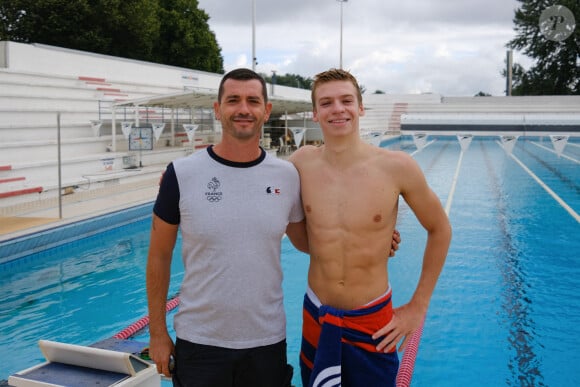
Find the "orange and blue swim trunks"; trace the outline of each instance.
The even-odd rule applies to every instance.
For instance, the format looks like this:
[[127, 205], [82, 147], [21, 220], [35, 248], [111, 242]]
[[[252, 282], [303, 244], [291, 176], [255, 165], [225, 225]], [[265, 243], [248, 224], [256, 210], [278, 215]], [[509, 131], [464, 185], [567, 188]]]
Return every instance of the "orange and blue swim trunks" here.
[[377, 351], [376, 346], [382, 339], [372, 340], [372, 334], [392, 320], [393, 312], [390, 289], [382, 296], [362, 307], [348, 311], [338, 309], [322, 305], [312, 290], [308, 289], [304, 298], [303, 315], [303, 331], [300, 359], [301, 376], [304, 387], [334, 386], [353, 387], [395, 386], [399, 362], [396, 350], [386, 353]]

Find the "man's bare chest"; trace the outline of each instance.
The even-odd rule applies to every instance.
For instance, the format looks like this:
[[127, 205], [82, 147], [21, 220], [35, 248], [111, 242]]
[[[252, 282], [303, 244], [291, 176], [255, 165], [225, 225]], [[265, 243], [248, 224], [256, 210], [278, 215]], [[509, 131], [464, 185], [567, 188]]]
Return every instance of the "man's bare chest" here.
[[340, 224], [347, 228], [365, 225], [370, 226], [374, 225], [379, 226], [391, 218], [393, 211], [397, 206], [398, 192], [391, 187], [386, 182], [375, 179], [362, 179], [358, 177], [347, 179], [338, 178], [330, 179], [319, 178], [303, 182], [302, 189], [303, 204], [306, 212], [307, 220], [316, 222], [318, 224]]

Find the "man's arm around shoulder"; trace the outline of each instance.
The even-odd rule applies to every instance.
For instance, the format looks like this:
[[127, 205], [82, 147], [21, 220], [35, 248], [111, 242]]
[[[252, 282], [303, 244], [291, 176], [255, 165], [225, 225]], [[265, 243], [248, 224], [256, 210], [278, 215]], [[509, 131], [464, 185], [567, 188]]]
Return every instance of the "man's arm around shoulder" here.
[[286, 229], [286, 233], [291, 242], [295, 248], [304, 253], [309, 253], [309, 246], [306, 228], [306, 222], [304, 218], [302, 221], [294, 223], [289, 223]]

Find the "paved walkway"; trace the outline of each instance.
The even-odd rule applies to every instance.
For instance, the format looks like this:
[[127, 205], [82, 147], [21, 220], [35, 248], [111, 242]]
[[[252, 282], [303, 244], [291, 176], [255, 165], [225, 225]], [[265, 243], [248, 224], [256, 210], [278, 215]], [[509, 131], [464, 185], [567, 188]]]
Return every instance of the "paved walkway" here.
[[126, 208], [132, 206], [154, 201], [158, 191], [159, 177], [157, 177], [130, 183], [122, 184], [86, 191], [78, 191], [72, 194], [62, 196], [62, 217], [59, 217], [59, 207], [58, 198], [45, 199], [33, 202], [18, 204], [0, 209], [0, 242], [9, 239], [64, 224]]

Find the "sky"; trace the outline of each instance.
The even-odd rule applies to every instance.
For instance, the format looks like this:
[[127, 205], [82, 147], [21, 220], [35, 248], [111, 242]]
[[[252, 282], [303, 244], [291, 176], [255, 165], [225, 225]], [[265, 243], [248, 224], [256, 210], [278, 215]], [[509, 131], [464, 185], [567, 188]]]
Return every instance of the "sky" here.
[[[481, 91], [494, 95], [505, 95], [505, 79], [500, 72], [505, 68], [507, 44], [515, 35], [513, 20], [515, 10], [521, 3], [515, 0], [410, 0], [402, 1], [380, 0], [350, 0], [343, 2], [336, 0], [198, 0], [199, 5], [209, 16], [209, 27], [214, 33], [221, 48], [226, 71], [239, 67], [252, 68], [253, 41], [257, 60], [256, 72], [272, 75], [272, 70], [279, 74], [297, 74], [310, 79], [316, 74], [333, 67], [340, 67], [341, 6], [342, 10], [342, 67], [352, 73], [370, 94], [378, 90], [391, 94], [437, 93], [446, 96], [472, 96]], [[513, 52], [514, 61], [528, 68], [532, 62], [520, 52]], [[255, 1], [255, 19], [253, 18], [252, 1]], [[255, 39], [251, 32], [255, 26]]]

